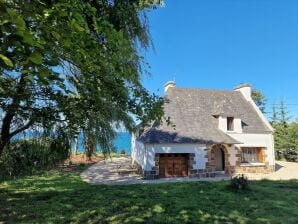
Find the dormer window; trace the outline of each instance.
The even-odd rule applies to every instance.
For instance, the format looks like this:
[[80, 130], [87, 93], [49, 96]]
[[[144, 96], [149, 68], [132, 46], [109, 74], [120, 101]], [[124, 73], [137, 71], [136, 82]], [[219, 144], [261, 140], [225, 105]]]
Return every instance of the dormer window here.
[[227, 117], [227, 130], [229, 131], [233, 131], [234, 129], [234, 117]]

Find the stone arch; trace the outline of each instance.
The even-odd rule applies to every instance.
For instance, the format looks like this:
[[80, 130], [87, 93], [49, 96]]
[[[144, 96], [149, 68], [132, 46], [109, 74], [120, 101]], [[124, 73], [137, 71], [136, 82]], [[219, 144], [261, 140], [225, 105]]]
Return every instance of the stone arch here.
[[230, 171], [229, 154], [226, 146], [222, 144], [214, 144], [216, 145], [211, 145], [210, 150], [208, 156], [208, 167], [214, 172], [216, 171], [215, 158], [215, 150], [217, 150], [218, 149], [223, 151], [224, 161], [224, 170], [226, 174], [230, 174]]

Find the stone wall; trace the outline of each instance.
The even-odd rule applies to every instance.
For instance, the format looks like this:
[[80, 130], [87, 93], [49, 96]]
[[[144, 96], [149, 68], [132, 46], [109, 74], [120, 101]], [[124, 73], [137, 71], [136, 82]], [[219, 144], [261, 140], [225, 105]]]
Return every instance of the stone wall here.
[[231, 174], [236, 174], [255, 173], [267, 173], [274, 172], [275, 170], [275, 166], [273, 165], [269, 165], [267, 154], [267, 152], [264, 156], [264, 161], [266, 161], [262, 164], [257, 165], [241, 164], [241, 150], [240, 148], [235, 148], [235, 150], [237, 150], [236, 158], [237, 156], [236, 165], [233, 170], [233, 173]]
[[[215, 144], [217, 145], [208, 145], [207, 152], [208, 163], [207, 161], [206, 166], [206, 167], [212, 170], [212, 172], [216, 172], [215, 167], [215, 151], [216, 149], [220, 149], [223, 150], [224, 154], [224, 170], [226, 175], [231, 176], [235, 173], [235, 170], [236, 166], [231, 164], [229, 160], [230, 155], [229, 150], [231, 150], [231, 148], [228, 149], [228, 147], [224, 145], [220, 144]], [[241, 155], [237, 153], [236, 155], [237, 161], [239, 157]]]
[[[195, 153], [188, 153], [188, 176], [191, 178], [201, 178], [214, 177], [216, 176], [215, 163], [215, 154], [214, 149], [219, 148], [224, 151], [225, 174], [229, 176], [233, 176], [234, 174], [257, 173], [267, 173], [272, 172], [276, 169], [267, 162], [263, 164], [256, 166], [249, 166], [241, 164], [241, 149], [229, 147], [225, 145], [219, 144], [217, 145], [209, 145], [203, 150], [206, 152], [205, 157], [207, 160], [205, 167], [205, 169], [195, 169], [196, 160], [195, 157]], [[159, 162], [160, 154], [156, 152], [155, 157], [154, 165], [151, 170], [148, 171], [144, 170], [137, 164], [141, 174], [143, 175], [144, 179], [159, 179]], [[234, 149], [236, 151], [235, 155], [236, 159], [236, 163], [232, 165], [229, 160], [230, 155], [229, 151]]]
[[147, 171], [142, 169], [142, 167], [143, 166], [139, 165], [135, 160], [133, 165], [137, 167], [138, 172], [137, 173], [142, 175], [144, 178], [145, 179], [158, 179], [159, 177], [159, 168], [158, 164], [159, 160], [159, 156], [158, 153], [156, 158], [155, 156], [155, 165], [152, 169], [152, 170]]
[[210, 149], [206, 148], [204, 150], [206, 154], [205, 153], [205, 158], [208, 158], [208, 161], [206, 162], [205, 169], [193, 169], [193, 165], [195, 165], [196, 164], [195, 159], [195, 154], [189, 154], [189, 177], [203, 178], [210, 177], [215, 177], [215, 166], [210, 163], [210, 160], [212, 156], [211, 153]]
[[273, 165], [269, 165], [267, 161], [264, 165], [255, 165], [251, 166], [243, 165], [237, 166], [235, 172], [237, 174], [254, 173], [268, 173], [273, 172], [275, 171], [275, 167]]
[[[188, 153], [188, 176], [191, 178], [195, 177], [198, 178], [215, 177], [215, 169], [212, 167], [207, 167], [208, 162], [206, 162], [206, 168], [204, 169], [194, 169], [196, 162], [195, 157], [195, 153]], [[158, 179], [159, 177], [159, 161], [160, 155], [161, 154], [157, 153], [155, 155], [155, 166], [149, 171], [144, 171], [142, 172], [144, 179]], [[208, 158], [207, 156], [209, 148], [206, 148], [205, 150], [206, 152], [206, 156], [204, 157]]]
[[153, 165], [152, 170], [147, 171], [143, 171], [143, 175], [144, 179], [158, 179], [159, 177], [159, 158], [160, 156], [157, 152], [155, 155], [154, 167]]

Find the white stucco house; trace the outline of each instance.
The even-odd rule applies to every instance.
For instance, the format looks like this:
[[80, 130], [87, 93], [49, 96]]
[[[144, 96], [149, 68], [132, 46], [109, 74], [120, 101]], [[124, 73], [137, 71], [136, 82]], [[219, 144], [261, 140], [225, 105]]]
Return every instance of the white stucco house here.
[[154, 122], [151, 127], [147, 127], [139, 130], [132, 136], [132, 146], [131, 155], [133, 163], [137, 164], [145, 178], [151, 179], [156, 178], [184, 176], [195, 177], [213, 177], [218, 173], [224, 173], [228, 175], [232, 175], [236, 173], [265, 173], [274, 171], [275, 163], [273, 133], [273, 128], [251, 98], [251, 86], [247, 84], [240, 85], [231, 91], [202, 89], [181, 88], [177, 88], [174, 82], [171, 81], [165, 84], [164, 107], [165, 118], [170, 118], [170, 125], [166, 121], [158, 122]]

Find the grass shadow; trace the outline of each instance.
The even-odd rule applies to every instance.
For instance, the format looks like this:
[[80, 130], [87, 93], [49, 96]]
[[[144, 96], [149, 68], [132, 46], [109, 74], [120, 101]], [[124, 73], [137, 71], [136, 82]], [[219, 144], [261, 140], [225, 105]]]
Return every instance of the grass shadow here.
[[215, 182], [166, 183], [151, 185], [110, 186], [100, 185], [101, 186], [91, 185], [81, 181], [77, 173], [66, 173], [52, 172], [44, 175], [28, 177], [4, 182], [0, 185], [0, 221], [14, 223], [24, 222], [29, 223], [144, 223], [273, 223], [298, 223], [298, 181], [272, 181], [264, 180], [251, 182], [251, 191], [239, 192], [231, 192], [227, 187], [228, 181]]

